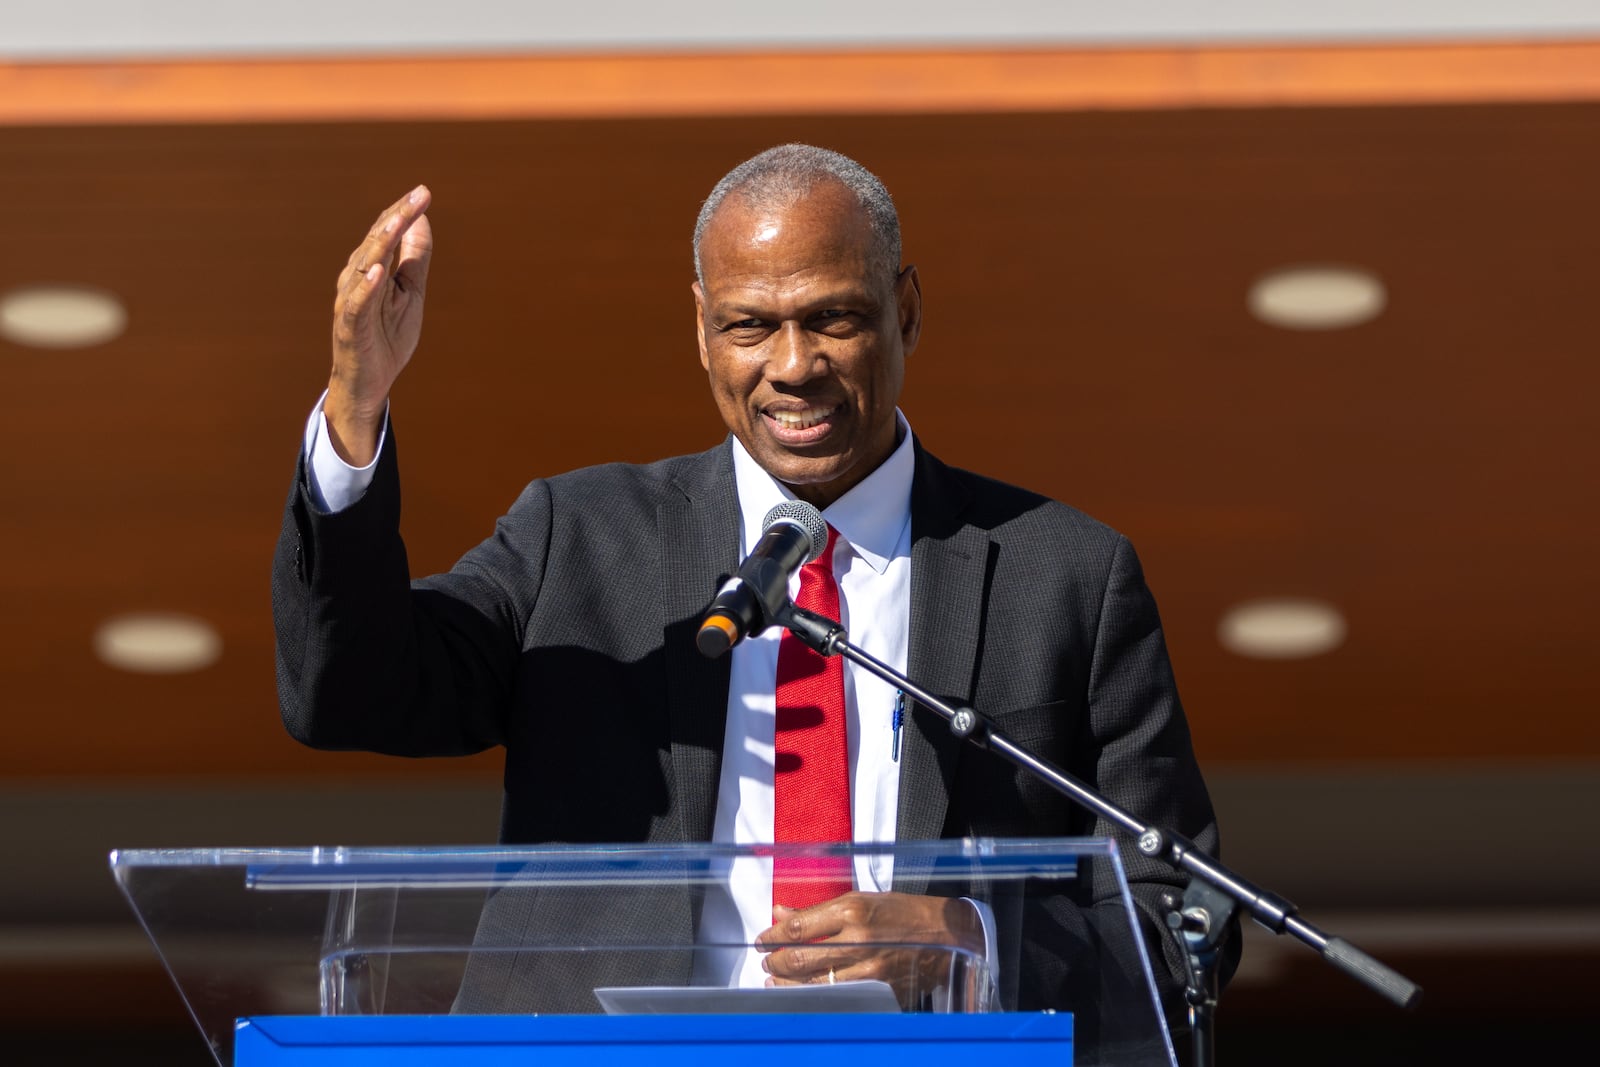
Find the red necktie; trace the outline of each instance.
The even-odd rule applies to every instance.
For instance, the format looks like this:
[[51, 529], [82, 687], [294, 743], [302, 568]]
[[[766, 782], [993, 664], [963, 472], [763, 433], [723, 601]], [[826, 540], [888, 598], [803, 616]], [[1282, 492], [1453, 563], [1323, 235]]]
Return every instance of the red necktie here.
[[[780, 641], [776, 688], [774, 843], [852, 842], [852, 831], [842, 658], [821, 656], [785, 630]], [[810, 858], [774, 857], [773, 903], [801, 909], [852, 890], [850, 860], [842, 857]], [[831, 570], [838, 534], [830, 525], [827, 548], [820, 558], [802, 567], [797, 605], [840, 622], [839, 592]]]

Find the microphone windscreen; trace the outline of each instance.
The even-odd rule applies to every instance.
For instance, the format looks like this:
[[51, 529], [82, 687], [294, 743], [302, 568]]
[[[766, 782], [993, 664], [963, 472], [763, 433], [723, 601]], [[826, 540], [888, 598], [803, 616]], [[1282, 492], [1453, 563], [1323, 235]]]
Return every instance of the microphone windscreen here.
[[810, 563], [818, 559], [826, 548], [828, 540], [827, 523], [815, 506], [800, 500], [789, 500], [776, 505], [765, 516], [762, 526], [763, 533], [779, 522], [791, 522], [801, 527], [806, 533], [811, 543], [803, 562]]

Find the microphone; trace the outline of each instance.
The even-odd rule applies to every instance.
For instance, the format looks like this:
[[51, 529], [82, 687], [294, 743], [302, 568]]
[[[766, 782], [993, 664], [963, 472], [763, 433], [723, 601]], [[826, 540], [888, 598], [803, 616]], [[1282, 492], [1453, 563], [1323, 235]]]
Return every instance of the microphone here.
[[720, 656], [745, 637], [760, 633], [788, 600], [788, 580], [803, 565], [820, 557], [828, 543], [827, 524], [816, 507], [794, 499], [775, 506], [764, 516], [762, 536], [736, 572], [719, 590], [706, 613], [696, 637], [697, 648], [709, 658]]

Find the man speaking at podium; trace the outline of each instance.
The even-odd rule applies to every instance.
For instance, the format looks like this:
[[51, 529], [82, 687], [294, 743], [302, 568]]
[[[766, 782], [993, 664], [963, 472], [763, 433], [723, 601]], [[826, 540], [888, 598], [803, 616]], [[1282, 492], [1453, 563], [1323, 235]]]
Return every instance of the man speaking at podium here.
[[[822, 509], [829, 545], [790, 585], [798, 603], [838, 618], [863, 648], [936, 693], [989, 714], [999, 730], [1145, 819], [1217, 851], [1215, 822], [1173, 682], [1156, 609], [1127, 539], [1066, 506], [946, 465], [923, 450], [896, 403], [923, 324], [917, 268], [902, 265], [898, 216], [882, 183], [853, 160], [821, 149], [787, 144], [746, 161], [713, 188], [694, 230], [700, 364], [731, 436], [707, 452], [642, 466], [611, 464], [532, 481], [490, 536], [444, 574], [411, 582], [399, 529], [400, 475], [388, 394], [418, 345], [432, 249], [428, 190], [420, 186], [380, 215], [338, 279], [329, 388], [310, 419], [273, 570], [279, 694], [286, 728], [305, 744], [419, 756], [506, 748], [503, 842], [881, 841], [974, 836], [1033, 837], [1114, 833], [1007, 763], [953, 739], [943, 721], [837, 657], [824, 659], [775, 627], [710, 660], [696, 650], [696, 632], [711, 596], [756, 543], [769, 507], [795, 497]], [[690, 917], [642, 916], [635, 921], [694, 924], [685, 941], [756, 943], [741, 959], [702, 954], [693, 979], [701, 985], [899, 979], [902, 961], [824, 949], [866, 939], [946, 944], [985, 951], [985, 911], [969, 902], [895, 891], [859, 868], [814, 901], [766, 884], [734, 884]], [[1006, 1007], [1078, 1009], [1071, 955], [1093, 940], [1093, 911], [1115, 888], [1099, 878], [1076, 893], [1028, 904], [1019, 956], [997, 963]], [[1182, 966], [1159, 926], [1158, 894], [1179, 880], [1125, 847], [1127, 874], [1151, 927], [1146, 943], [1168, 1005], [1182, 988]]]

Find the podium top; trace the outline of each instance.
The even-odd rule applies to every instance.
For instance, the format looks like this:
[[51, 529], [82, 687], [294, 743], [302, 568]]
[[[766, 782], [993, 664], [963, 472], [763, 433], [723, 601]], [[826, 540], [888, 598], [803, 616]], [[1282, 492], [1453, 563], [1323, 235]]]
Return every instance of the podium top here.
[[[849, 953], [894, 960], [893, 991], [874, 1003], [916, 1012], [971, 1012], [1042, 1007], [1076, 1014], [1078, 1062], [1172, 1063], [1171, 1046], [1157, 1001], [1146, 945], [1113, 841], [1057, 838], [1033, 840], [974, 839], [843, 845], [566, 845], [539, 847], [118, 850], [109, 857], [113, 874], [160, 954], [219, 1063], [228, 1065], [235, 1019], [263, 1015], [571, 1014], [623, 1010], [630, 1004], [701, 1005], [689, 1011], [786, 1011], [796, 999], [764, 995], [760, 959], [749, 938], [712, 940], [703, 921], [740, 879], [768, 878], [777, 857], [789, 878], [811, 869], [832, 882], [847, 865], [858, 889], [968, 899], [988, 918], [986, 948], [851, 937]], [[725, 989], [753, 985], [742, 994], [673, 996], [674, 988]], [[664, 995], [626, 995], [642, 987]]]
[[124, 889], [143, 882], [224, 869], [242, 872], [244, 887], [250, 890], [449, 887], [486, 888], [508, 885], [718, 884], [733, 861], [751, 858], [769, 862], [773, 856], [845, 859], [890, 865], [930, 887], [977, 878], [1002, 882], [1034, 878], [1057, 880], [1076, 878], [1080, 859], [1115, 859], [1115, 849], [1101, 839], [964, 839], [890, 844], [747, 846], [719, 845], [563, 845], [534, 848], [483, 847], [421, 848], [325, 847], [249, 849], [227, 848], [116, 850], [109, 855], [112, 872]]

